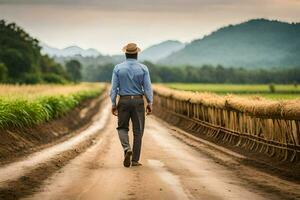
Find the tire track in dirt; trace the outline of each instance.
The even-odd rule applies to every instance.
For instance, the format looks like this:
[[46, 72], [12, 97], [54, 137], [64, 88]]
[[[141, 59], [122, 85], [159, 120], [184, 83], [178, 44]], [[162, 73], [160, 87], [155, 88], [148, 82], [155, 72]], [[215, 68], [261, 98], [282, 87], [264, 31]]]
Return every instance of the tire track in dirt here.
[[[25, 199], [28, 200], [58, 200], [62, 199], [69, 200], [130, 199], [193, 199], [218, 200], [224, 199], [228, 200], [253, 199], [257, 200], [272, 199], [276, 200], [289, 199], [297, 199], [297, 192], [295, 184], [281, 180], [274, 181], [272, 187], [279, 188], [285, 184], [289, 184], [279, 191], [274, 193], [268, 189], [268, 185], [272, 183], [274, 177], [262, 174], [254, 169], [247, 171], [241, 167], [241, 172], [237, 173], [236, 168], [243, 164], [236, 165], [235, 167], [232, 156], [218, 151], [213, 151], [208, 145], [200, 145], [198, 149], [187, 144], [188, 140], [184, 142], [179, 137], [174, 137], [176, 133], [172, 128], [153, 117], [149, 117], [146, 122], [146, 128], [144, 136], [142, 159], [143, 167], [138, 167], [124, 168], [122, 165], [123, 155], [121, 146], [115, 129], [117, 121], [113, 118], [103, 134], [102, 143], [96, 147], [90, 149], [73, 160], [60, 170], [60, 173], [56, 173], [43, 184], [42, 188], [33, 195]], [[243, 176], [253, 176], [252, 182], [260, 181], [260, 186], [255, 186], [243, 178]], [[270, 179], [270, 182], [261, 182], [264, 179]], [[294, 189], [294, 193], [287, 194]]]
[[79, 134], [73, 137], [68, 140], [56, 145], [35, 153], [27, 158], [23, 160], [3, 166], [0, 170], [0, 199], [17, 199], [32, 194], [40, 184], [52, 174], [67, 164], [71, 160], [83, 152], [89, 147], [94, 144], [94, 140], [101, 138], [101, 130], [106, 126], [109, 119], [109, 111], [108, 101], [106, 100], [100, 108], [103, 108], [95, 118], [93, 123]]

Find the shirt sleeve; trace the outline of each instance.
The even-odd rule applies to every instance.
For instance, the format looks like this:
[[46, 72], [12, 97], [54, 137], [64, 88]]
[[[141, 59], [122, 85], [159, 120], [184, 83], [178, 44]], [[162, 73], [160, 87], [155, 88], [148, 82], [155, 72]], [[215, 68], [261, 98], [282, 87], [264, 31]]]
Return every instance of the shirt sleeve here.
[[149, 71], [147, 67], [145, 67], [146, 70], [145, 71], [143, 83], [143, 87], [147, 101], [150, 104], [154, 103], [153, 102], [153, 93], [151, 85], [151, 81]]
[[116, 71], [116, 67], [115, 67], [112, 74], [111, 86], [110, 95], [111, 101], [113, 106], [116, 106], [116, 98], [118, 93], [119, 85], [119, 81], [118, 76]]

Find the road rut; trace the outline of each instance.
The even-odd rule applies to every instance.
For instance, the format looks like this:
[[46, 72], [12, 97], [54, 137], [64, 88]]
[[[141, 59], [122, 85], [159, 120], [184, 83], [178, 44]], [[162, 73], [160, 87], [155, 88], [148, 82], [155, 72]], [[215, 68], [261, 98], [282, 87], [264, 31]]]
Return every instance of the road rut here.
[[24, 199], [36, 200], [75, 199], [89, 200], [110, 199], [203, 199], [208, 200], [231, 199], [300, 199], [300, 187], [298, 183], [288, 181], [243, 165], [232, 156], [215, 149], [206, 144], [188, 145], [189, 139], [183, 141], [175, 135], [181, 134], [153, 116], [147, 118], [144, 136], [141, 162], [144, 163], [142, 167], [123, 168], [122, 164], [123, 154], [115, 127], [117, 122], [115, 117], [105, 113], [108, 117], [106, 128], [101, 131], [101, 136], [89, 149], [72, 160], [57, 172], [44, 181], [37, 191]]

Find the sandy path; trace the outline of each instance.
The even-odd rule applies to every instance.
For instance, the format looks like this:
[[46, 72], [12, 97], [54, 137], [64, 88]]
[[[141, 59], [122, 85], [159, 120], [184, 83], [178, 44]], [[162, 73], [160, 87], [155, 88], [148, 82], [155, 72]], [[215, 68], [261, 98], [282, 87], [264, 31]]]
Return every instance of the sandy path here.
[[95, 121], [86, 129], [79, 134], [63, 142], [35, 153], [19, 161], [15, 162], [5, 165], [0, 168], [0, 187], [6, 184], [6, 182], [14, 180], [20, 177], [27, 172], [35, 168], [38, 164], [43, 163], [61, 153], [65, 151], [73, 148], [82, 141], [94, 134], [95, 134], [104, 127], [107, 122], [109, 115], [110, 109], [109, 111], [108, 100], [103, 105], [108, 105], [101, 110], [102, 114], [96, 117]]
[[[259, 172], [254, 169], [249, 169], [241, 166], [239, 174], [234, 166], [238, 164], [229, 156], [213, 150], [205, 145], [200, 145], [199, 149], [194, 148], [186, 144], [179, 139], [173, 136], [175, 133], [170, 127], [162, 123], [154, 117], [147, 118], [141, 162], [144, 163], [142, 167], [123, 168], [122, 164], [123, 154], [115, 129], [116, 121], [115, 117], [109, 117], [108, 126], [102, 133], [102, 137], [91, 147], [85, 152], [74, 159], [57, 173], [47, 179], [41, 187], [39, 191], [25, 199], [34, 199], [53, 200], [57, 199], [72, 200], [81, 199], [85, 200], [114, 199], [202, 199], [206, 200], [223, 199], [249, 199], [253, 200], [268, 199], [295, 199], [300, 198], [299, 185]], [[221, 162], [231, 163], [233, 167], [224, 166]], [[215, 154], [216, 158], [212, 158], [211, 154]], [[215, 160], [221, 157], [221, 161]]]

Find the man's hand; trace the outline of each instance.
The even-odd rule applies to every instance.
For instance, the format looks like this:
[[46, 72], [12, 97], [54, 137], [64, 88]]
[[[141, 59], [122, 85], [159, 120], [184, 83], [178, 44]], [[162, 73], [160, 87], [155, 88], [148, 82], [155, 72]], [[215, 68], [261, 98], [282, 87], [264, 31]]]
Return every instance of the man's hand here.
[[113, 115], [118, 116], [118, 114], [117, 107], [114, 105], [113, 104], [111, 111]]
[[152, 104], [148, 104], [146, 108], [146, 115], [150, 115], [152, 113], [153, 107], [152, 109]]

